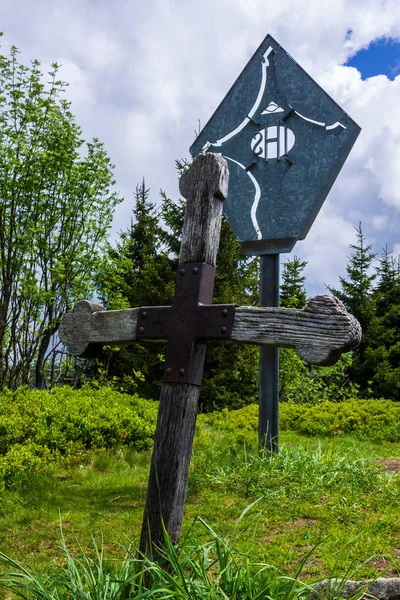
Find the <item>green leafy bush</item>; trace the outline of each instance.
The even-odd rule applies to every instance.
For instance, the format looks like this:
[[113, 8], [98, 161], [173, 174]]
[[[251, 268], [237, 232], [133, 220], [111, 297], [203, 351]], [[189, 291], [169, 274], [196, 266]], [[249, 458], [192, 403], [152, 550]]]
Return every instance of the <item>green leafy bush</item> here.
[[0, 395], [0, 487], [9, 486], [23, 480], [27, 474], [40, 471], [54, 460], [63, 457], [69, 464], [81, 460], [85, 454], [94, 449], [128, 446], [135, 450], [143, 450], [150, 447], [154, 435], [157, 411], [157, 403], [117, 392], [107, 387], [96, 389], [87, 386], [78, 391], [67, 388], [56, 388], [51, 391], [18, 389], [14, 392], [6, 391]]
[[393, 401], [381, 399], [377, 400], [349, 400], [338, 404], [326, 401], [314, 406], [298, 406], [287, 404], [281, 406], [280, 420], [282, 429], [293, 430], [309, 435], [331, 436], [345, 434], [352, 434], [361, 439], [367, 439], [377, 441], [400, 442], [400, 405]]
[[[338, 403], [325, 401], [316, 405], [281, 403], [279, 417], [280, 429], [296, 431], [302, 434], [320, 436], [330, 436], [346, 434], [352, 434], [361, 439], [368, 439], [372, 441], [400, 442], [400, 405], [393, 401], [381, 399], [377, 400], [356, 400], [352, 399]], [[258, 406], [253, 404], [235, 411], [224, 411], [200, 416], [199, 421], [206, 426], [231, 434], [237, 442], [249, 441], [253, 440], [258, 428]], [[200, 431], [200, 436], [205, 434]]]
[[340, 402], [358, 397], [359, 387], [349, 379], [348, 372], [352, 364], [352, 353], [343, 354], [337, 363], [328, 367], [310, 365], [301, 359], [297, 351], [284, 347], [280, 351], [280, 401], [288, 402], [296, 404], [317, 404], [323, 401]]

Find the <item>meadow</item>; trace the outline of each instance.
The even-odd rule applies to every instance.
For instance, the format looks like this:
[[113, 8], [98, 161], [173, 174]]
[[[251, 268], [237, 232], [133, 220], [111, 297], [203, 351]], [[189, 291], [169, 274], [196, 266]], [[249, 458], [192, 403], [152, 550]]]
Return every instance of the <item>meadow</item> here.
[[[104, 388], [97, 390], [87, 387], [75, 392], [61, 388], [49, 393], [21, 389], [1, 395], [0, 458], [1, 513], [0, 526], [1, 571], [19, 573], [13, 580], [22, 585], [33, 585], [30, 597], [97, 598], [153, 597], [158, 598], [249, 598], [264, 597], [267, 588], [273, 598], [308, 594], [305, 584], [330, 576], [358, 579], [400, 575], [400, 405], [384, 400], [325, 402], [315, 406], [281, 404], [280, 453], [272, 457], [257, 448], [257, 408], [254, 404], [239, 410], [200, 415], [198, 419], [181, 541], [178, 548], [168, 547], [169, 568], [164, 570], [154, 565], [144, 567], [135, 550], [138, 545], [158, 404]], [[47, 591], [64, 576], [62, 595], [33, 591], [39, 580]], [[150, 596], [145, 585], [144, 568], [154, 574]], [[100, 595], [99, 588], [106, 585], [110, 595]], [[3, 589], [0, 597], [11, 598], [9, 590]], [[95, 591], [83, 594], [85, 586]], [[27, 571], [18, 570], [29, 563]]]

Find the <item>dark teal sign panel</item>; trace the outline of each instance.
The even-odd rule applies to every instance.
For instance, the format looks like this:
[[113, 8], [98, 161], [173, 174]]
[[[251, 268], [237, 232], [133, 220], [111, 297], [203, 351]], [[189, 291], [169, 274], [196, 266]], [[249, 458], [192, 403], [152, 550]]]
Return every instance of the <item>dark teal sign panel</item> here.
[[290, 252], [297, 240], [305, 237], [347, 157], [360, 131], [359, 127], [338, 105], [293, 59], [269, 34], [249, 62], [209, 121], [200, 133], [190, 149], [192, 156], [209, 151], [221, 154], [228, 162], [230, 177], [228, 197], [224, 205], [225, 216], [246, 253], [250, 255]]

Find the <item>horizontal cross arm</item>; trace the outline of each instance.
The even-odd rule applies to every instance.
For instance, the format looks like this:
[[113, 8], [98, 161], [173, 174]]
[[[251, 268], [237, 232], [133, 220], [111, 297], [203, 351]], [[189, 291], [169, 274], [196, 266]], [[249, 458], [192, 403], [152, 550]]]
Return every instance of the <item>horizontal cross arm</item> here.
[[59, 329], [59, 336], [62, 343], [66, 345], [69, 353], [73, 355], [90, 358], [95, 356], [99, 348], [104, 345], [119, 345], [135, 342], [137, 322], [140, 308], [106, 311], [102, 306], [88, 301], [82, 300], [76, 304], [72, 312], [68, 313], [63, 317]]
[[311, 299], [303, 310], [279, 308], [273, 307], [236, 307], [231, 339], [237, 342], [296, 348], [301, 358], [310, 363], [320, 365], [329, 365], [335, 363], [343, 352], [349, 351], [357, 346], [361, 339], [361, 328], [357, 320], [347, 312], [344, 306], [337, 298], [326, 295], [320, 295]]
[[[310, 363], [323, 365], [332, 364], [338, 360], [341, 354], [356, 347], [361, 339], [361, 329], [357, 320], [347, 312], [339, 300], [331, 296], [321, 295], [311, 299], [304, 310], [289, 309], [270, 307], [235, 307], [232, 330], [230, 339], [236, 342], [296, 348], [303, 359]], [[100, 306], [83, 300], [77, 304], [72, 312], [64, 316], [60, 326], [59, 335], [62, 342], [67, 346], [69, 353], [74, 355], [90, 357], [99, 346], [127, 344], [137, 340], [137, 330], [140, 308], [106, 311]], [[146, 334], [139, 337], [146, 340]]]

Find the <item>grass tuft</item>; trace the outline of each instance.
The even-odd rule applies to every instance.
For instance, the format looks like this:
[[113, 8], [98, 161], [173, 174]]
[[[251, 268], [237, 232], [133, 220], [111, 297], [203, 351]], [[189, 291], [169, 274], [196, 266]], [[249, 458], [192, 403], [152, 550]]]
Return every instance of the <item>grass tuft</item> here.
[[[0, 552], [0, 562], [7, 571], [0, 576], [0, 587], [6, 588], [16, 597], [34, 600], [120, 600], [152, 598], [156, 600], [178, 599], [193, 600], [266, 600], [299, 600], [313, 595], [316, 600], [321, 596], [313, 587], [320, 582], [304, 583], [300, 578], [304, 566], [316, 548], [306, 553], [291, 578], [269, 563], [254, 562], [248, 554], [237, 549], [236, 544], [238, 531], [242, 529], [243, 521], [258, 502], [256, 501], [245, 509], [228, 536], [222, 537], [202, 518], [196, 519], [190, 531], [181, 544], [174, 546], [165, 532], [165, 545], [160, 562], [155, 562], [142, 557], [134, 546], [123, 547], [125, 556], [122, 561], [106, 560], [103, 542], [99, 547], [93, 538], [93, 556], [89, 556], [80, 545], [77, 556], [71, 555], [61, 531], [61, 549], [65, 564], [62, 568], [44, 576], [30, 567], [16, 561]], [[340, 583], [329, 588], [329, 600], [338, 599], [345, 580], [341, 579]], [[206, 542], [198, 543], [195, 530], [199, 525], [208, 538]], [[332, 576], [334, 582], [337, 574], [336, 569]], [[353, 598], [362, 596], [361, 592]]]

